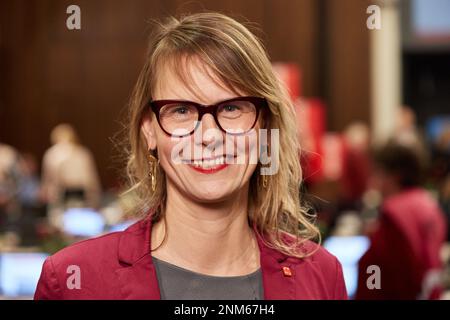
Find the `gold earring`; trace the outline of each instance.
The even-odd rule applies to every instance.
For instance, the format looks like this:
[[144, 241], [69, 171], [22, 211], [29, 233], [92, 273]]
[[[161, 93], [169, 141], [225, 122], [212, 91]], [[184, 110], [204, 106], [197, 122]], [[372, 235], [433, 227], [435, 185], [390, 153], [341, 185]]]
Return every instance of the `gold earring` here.
[[156, 158], [156, 157], [149, 153], [148, 156], [148, 158], [150, 166], [149, 176], [151, 179], [151, 188], [153, 192], [156, 190], [157, 174], [156, 176], [157, 168], [157, 167], [159, 163], [159, 159]]
[[[267, 145], [262, 145], [260, 151], [260, 158], [263, 158], [264, 161], [267, 160], [268, 154], [269, 154], [269, 150], [270, 146], [266, 144]], [[263, 174], [262, 175], [262, 187], [266, 189], [268, 185], [268, 179], [269, 179], [267, 175]]]
[[263, 188], [267, 188], [268, 184], [268, 179], [267, 175], [263, 175], [262, 180], [262, 182]]

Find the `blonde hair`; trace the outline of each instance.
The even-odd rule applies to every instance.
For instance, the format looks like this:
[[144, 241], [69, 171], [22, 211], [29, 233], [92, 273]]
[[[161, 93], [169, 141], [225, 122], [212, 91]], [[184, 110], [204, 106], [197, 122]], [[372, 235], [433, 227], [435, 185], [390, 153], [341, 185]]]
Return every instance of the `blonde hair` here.
[[[152, 34], [145, 63], [133, 91], [129, 107], [129, 150], [127, 172], [131, 184], [129, 191], [133, 191], [139, 200], [136, 210], [140, 212], [150, 212], [155, 222], [161, 218], [166, 197], [165, 175], [162, 169], [158, 168], [156, 191], [152, 191], [148, 174], [150, 170], [146, 140], [141, 131], [142, 118], [147, 114], [146, 104], [152, 97], [157, 81], [158, 73], [165, 64], [172, 63], [172, 70], [189, 86], [190, 81], [186, 81], [189, 76], [182, 67], [182, 62], [191, 59], [198, 59], [211, 70], [219, 81], [233, 91], [239, 90], [250, 95], [265, 97], [270, 109], [268, 119], [262, 126], [266, 129], [279, 128], [279, 148], [280, 160], [278, 173], [268, 177], [268, 184], [265, 189], [261, 184], [258, 166], [250, 180], [248, 219], [264, 237], [267, 245], [291, 256], [303, 257], [309, 254], [300, 253], [298, 245], [307, 240], [320, 239], [320, 234], [307, 212], [307, 208], [301, 204], [300, 189], [302, 174], [299, 161], [300, 149], [296, 133], [295, 110], [287, 92], [275, 75], [263, 45], [244, 25], [223, 14], [211, 12], [206, 12], [184, 16], [178, 19], [171, 17], [164, 22], [156, 24]], [[295, 244], [289, 235], [296, 238]]]

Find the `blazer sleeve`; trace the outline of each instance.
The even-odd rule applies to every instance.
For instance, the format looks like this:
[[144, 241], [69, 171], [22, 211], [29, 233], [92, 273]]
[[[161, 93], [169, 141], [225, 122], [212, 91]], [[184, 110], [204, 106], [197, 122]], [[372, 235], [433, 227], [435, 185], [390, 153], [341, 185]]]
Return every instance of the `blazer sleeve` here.
[[334, 295], [334, 300], [347, 300], [348, 298], [346, 287], [343, 275], [343, 272], [341, 264], [338, 260], [339, 259], [335, 259], [336, 267], [336, 277]]
[[53, 264], [52, 258], [48, 257], [45, 261], [43, 265], [41, 273], [34, 296], [34, 300], [57, 300], [61, 299], [61, 288], [58, 282]]

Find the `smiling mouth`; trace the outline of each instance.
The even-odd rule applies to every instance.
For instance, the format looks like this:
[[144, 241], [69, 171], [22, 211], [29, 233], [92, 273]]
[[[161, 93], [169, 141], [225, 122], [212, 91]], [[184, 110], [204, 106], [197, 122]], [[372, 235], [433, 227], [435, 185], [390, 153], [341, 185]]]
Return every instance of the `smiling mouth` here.
[[[217, 157], [211, 158], [206, 158], [198, 160], [183, 160], [183, 163], [186, 164], [195, 169], [198, 169], [210, 171], [217, 171], [222, 169], [229, 165], [230, 161], [229, 160], [235, 158], [235, 156], [226, 156], [222, 155]], [[228, 159], [228, 163], [227, 162]]]

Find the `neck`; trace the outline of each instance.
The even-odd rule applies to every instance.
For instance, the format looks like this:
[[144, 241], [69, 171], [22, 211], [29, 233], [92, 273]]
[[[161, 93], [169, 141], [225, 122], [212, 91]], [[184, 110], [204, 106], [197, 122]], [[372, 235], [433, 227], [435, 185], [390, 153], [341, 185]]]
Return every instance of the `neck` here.
[[156, 257], [184, 268], [204, 274], [226, 276], [248, 274], [255, 271], [259, 266], [259, 252], [256, 239], [247, 219], [248, 185], [232, 197], [217, 203], [200, 203], [187, 198], [168, 181], [166, 206], [163, 219], [154, 225], [152, 232], [152, 249], [157, 248], [152, 254]]

